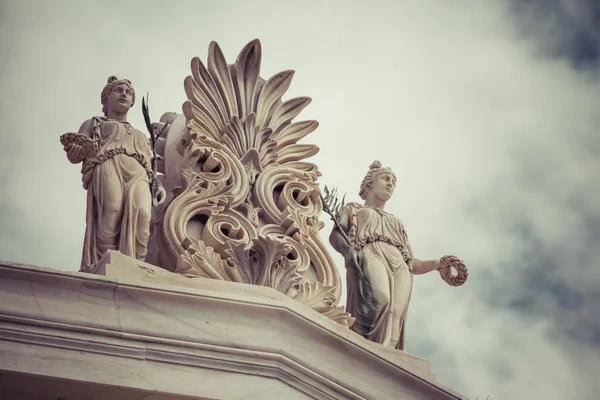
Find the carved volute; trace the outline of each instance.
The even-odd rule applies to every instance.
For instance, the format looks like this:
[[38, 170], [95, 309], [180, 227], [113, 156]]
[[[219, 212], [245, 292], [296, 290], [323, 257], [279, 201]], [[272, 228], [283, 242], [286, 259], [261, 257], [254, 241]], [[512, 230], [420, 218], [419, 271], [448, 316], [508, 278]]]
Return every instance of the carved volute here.
[[[203, 277], [272, 287], [345, 325], [350, 325], [353, 320], [338, 304], [341, 291], [341, 281], [335, 265], [319, 236], [322, 224], [319, 220], [322, 207], [317, 179], [320, 175], [317, 166], [304, 160], [319, 152], [316, 145], [296, 143], [318, 127], [317, 121], [292, 122], [311, 101], [307, 96], [281, 101], [290, 84], [294, 71], [283, 71], [266, 80], [260, 77], [261, 45], [256, 39], [245, 46], [234, 64], [228, 65], [217, 43], [211, 42], [206, 66], [196, 57], [191, 62], [192, 75], [187, 77], [184, 84], [188, 100], [184, 104], [185, 127], [176, 139], [177, 154], [163, 150], [162, 170], [167, 172], [166, 180], [177, 184], [164, 184], [171, 192], [160, 221], [160, 266], [189, 277]], [[172, 126], [167, 142], [175, 140]]]

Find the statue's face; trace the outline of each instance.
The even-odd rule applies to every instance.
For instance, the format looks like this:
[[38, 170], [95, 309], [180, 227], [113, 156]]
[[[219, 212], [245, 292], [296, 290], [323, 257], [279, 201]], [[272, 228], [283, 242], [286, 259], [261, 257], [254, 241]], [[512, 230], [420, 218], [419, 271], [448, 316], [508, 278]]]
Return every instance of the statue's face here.
[[107, 109], [115, 111], [119, 113], [125, 113], [132, 107], [133, 103], [133, 91], [127, 84], [123, 83], [114, 87], [107, 97]]
[[395, 176], [392, 173], [387, 172], [376, 175], [371, 184], [370, 190], [370, 194], [376, 198], [383, 201], [388, 201], [392, 196], [395, 188], [396, 182]]

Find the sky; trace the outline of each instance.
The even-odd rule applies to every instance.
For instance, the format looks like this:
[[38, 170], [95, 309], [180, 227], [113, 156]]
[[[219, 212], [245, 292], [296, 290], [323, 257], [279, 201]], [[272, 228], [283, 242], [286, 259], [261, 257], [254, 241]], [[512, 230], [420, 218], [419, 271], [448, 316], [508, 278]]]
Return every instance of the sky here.
[[[403, 221], [418, 259], [434, 259], [450, 253], [462, 258], [469, 268], [469, 281], [459, 288], [447, 286], [435, 272], [415, 278], [407, 325], [407, 351], [430, 361], [439, 382], [472, 399], [596, 399], [600, 389], [600, 267], [600, 138], [600, 5], [593, 0], [467, 1], [263, 1], [247, 2], [169, 1], [24, 1], [0, 1], [0, 138], [0, 259], [72, 271], [78, 270], [85, 226], [85, 196], [78, 167], [68, 163], [58, 139], [62, 133], [74, 131], [89, 117], [101, 114], [100, 93], [109, 75], [131, 79], [140, 102], [142, 93], [151, 92], [151, 107], [156, 120], [163, 111], [180, 112], [184, 100], [183, 79], [190, 74], [190, 60], [197, 55], [205, 61], [210, 41], [217, 41], [231, 64], [247, 41], [261, 39], [263, 78], [288, 68], [297, 71], [286, 97], [311, 96], [313, 101], [299, 119], [317, 119], [321, 126], [303, 141], [318, 144], [321, 152], [312, 158], [323, 174], [320, 183], [336, 187], [356, 202], [360, 183], [372, 160], [380, 160], [398, 174], [398, 186], [386, 209]], [[142, 112], [131, 112], [128, 121], [143, 130]], [[325, 242], [332, 224], [328, 221], [321, 235]], [[334, 255], [343, 276], [342, 257]]]

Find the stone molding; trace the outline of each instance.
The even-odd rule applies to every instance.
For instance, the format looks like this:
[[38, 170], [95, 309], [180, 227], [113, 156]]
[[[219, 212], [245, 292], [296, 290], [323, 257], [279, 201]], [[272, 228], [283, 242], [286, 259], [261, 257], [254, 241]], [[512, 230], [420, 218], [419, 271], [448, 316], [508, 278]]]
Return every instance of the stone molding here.
[[459, 399], [463, 398], [437, 383], [425, 360], [369, 342], [338, 323], [271, 288], [200, 278], [186, 278], [116, 253], [109, 253], [96, 271], [106, 276], [67, 272], [3, 262], [0, 267], [0, 371], [5, 374], [24, 374], [35, 377], [65, 380], [121, 390], [197, 398], [236, 398], [395, 399]]

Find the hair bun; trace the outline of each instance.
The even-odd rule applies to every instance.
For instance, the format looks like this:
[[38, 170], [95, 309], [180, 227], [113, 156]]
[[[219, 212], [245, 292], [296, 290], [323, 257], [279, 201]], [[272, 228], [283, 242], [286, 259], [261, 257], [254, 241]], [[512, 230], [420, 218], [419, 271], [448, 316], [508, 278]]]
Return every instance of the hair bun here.
[[370, 170], [377, 169], [381, 168], [382, 167], [382, 163], [378, 160], [374, 160], [369, 167]]
[[107, 81], [107, 84], [109, 84], [119, 79], [117, 77], [113, 75], [114, 76], [110, 76]]

